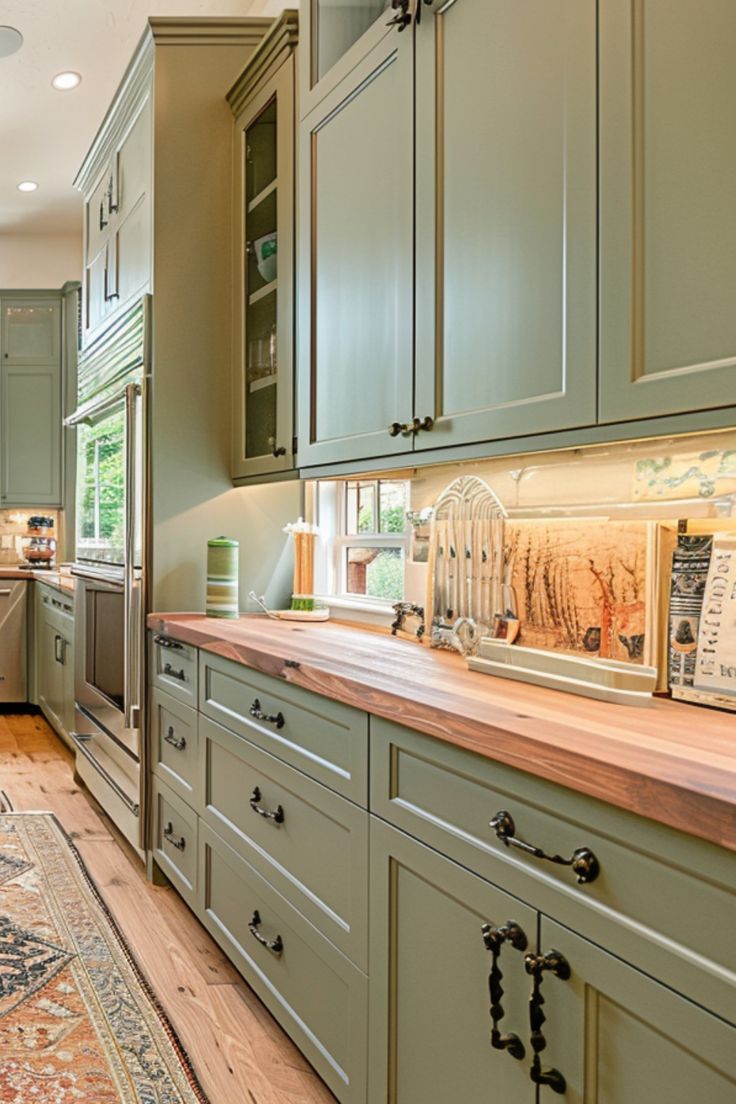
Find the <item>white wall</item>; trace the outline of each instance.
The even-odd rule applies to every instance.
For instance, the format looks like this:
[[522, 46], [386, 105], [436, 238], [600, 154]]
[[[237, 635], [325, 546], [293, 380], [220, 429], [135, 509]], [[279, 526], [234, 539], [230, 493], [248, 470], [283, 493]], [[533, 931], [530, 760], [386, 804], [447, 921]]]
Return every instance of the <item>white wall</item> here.
[[0, 288], [11, 289], [60, 288], [66, 281], [82, 279], [82, 263], [81, 217], [80, 215], [80, 235], [48, 235], [0, 234]]

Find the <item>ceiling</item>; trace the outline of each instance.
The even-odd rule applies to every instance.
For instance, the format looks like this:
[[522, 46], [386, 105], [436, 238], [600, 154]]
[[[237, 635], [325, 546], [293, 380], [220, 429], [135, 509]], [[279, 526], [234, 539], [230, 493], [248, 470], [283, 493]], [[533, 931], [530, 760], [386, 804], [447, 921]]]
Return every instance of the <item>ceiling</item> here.
[[[75, 234], [81, 231], [81, 198], [71, 183], [95, 134], [140, 37], [148, 15], [181, 16], [275, 14], [286, 5], [275, 0], [118, 0], [0, 0], [0, 24], [17, 28], [24, 37], [23, 47], [12, 56], [0, 58], [0, 234]], [[84, 79], [74, 91], [59, 92], [51, 87], [52, 76], [64, 70], [77, 70]], [[37, 192], [20, 193], [15, 185], [30, 178], [40, 184]]]

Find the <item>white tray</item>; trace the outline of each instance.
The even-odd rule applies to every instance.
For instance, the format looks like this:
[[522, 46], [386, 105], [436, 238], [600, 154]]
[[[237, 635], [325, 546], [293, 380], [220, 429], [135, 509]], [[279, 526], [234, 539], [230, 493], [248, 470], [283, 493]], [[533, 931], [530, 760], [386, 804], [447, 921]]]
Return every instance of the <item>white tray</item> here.
[[275, 616], [281, 619], [287, 620], [309, 622], [319, 622], [328, 620], [330, 616], [330, 611], [328, 607], [323, 607], [312, 610], [293, 610], [291, 609], [272, 611]]

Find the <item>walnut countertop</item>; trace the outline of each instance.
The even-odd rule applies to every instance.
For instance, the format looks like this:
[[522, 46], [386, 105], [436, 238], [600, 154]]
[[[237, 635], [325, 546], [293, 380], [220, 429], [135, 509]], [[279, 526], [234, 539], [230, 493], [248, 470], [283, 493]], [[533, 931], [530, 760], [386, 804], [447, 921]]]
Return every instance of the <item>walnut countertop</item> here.
[[544, 778], [736, 851], [736, 716], [722, 712], [659, 698], [647, 707], [615, 705], [469, 671], [460, 656], [381, 633], [334, 622], [312, 624], [270, 620], [263, 615], [246, 615], [233, 622], [190, 613], [150, 614], [148, 627], [258, 670]]

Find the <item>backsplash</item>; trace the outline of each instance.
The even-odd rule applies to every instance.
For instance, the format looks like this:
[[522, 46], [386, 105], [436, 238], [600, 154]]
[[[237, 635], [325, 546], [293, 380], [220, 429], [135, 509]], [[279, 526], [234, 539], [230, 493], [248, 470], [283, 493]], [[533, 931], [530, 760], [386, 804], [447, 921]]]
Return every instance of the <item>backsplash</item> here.
[[57, 540], [60, 536], [59, 532], [60, 510], [33, 507], [0, 510], [0, 565], [14, 565], [24, 561], [23, 547], [27, 532], [27, 525], [29, 517], [40, 514], [54, 518]]

